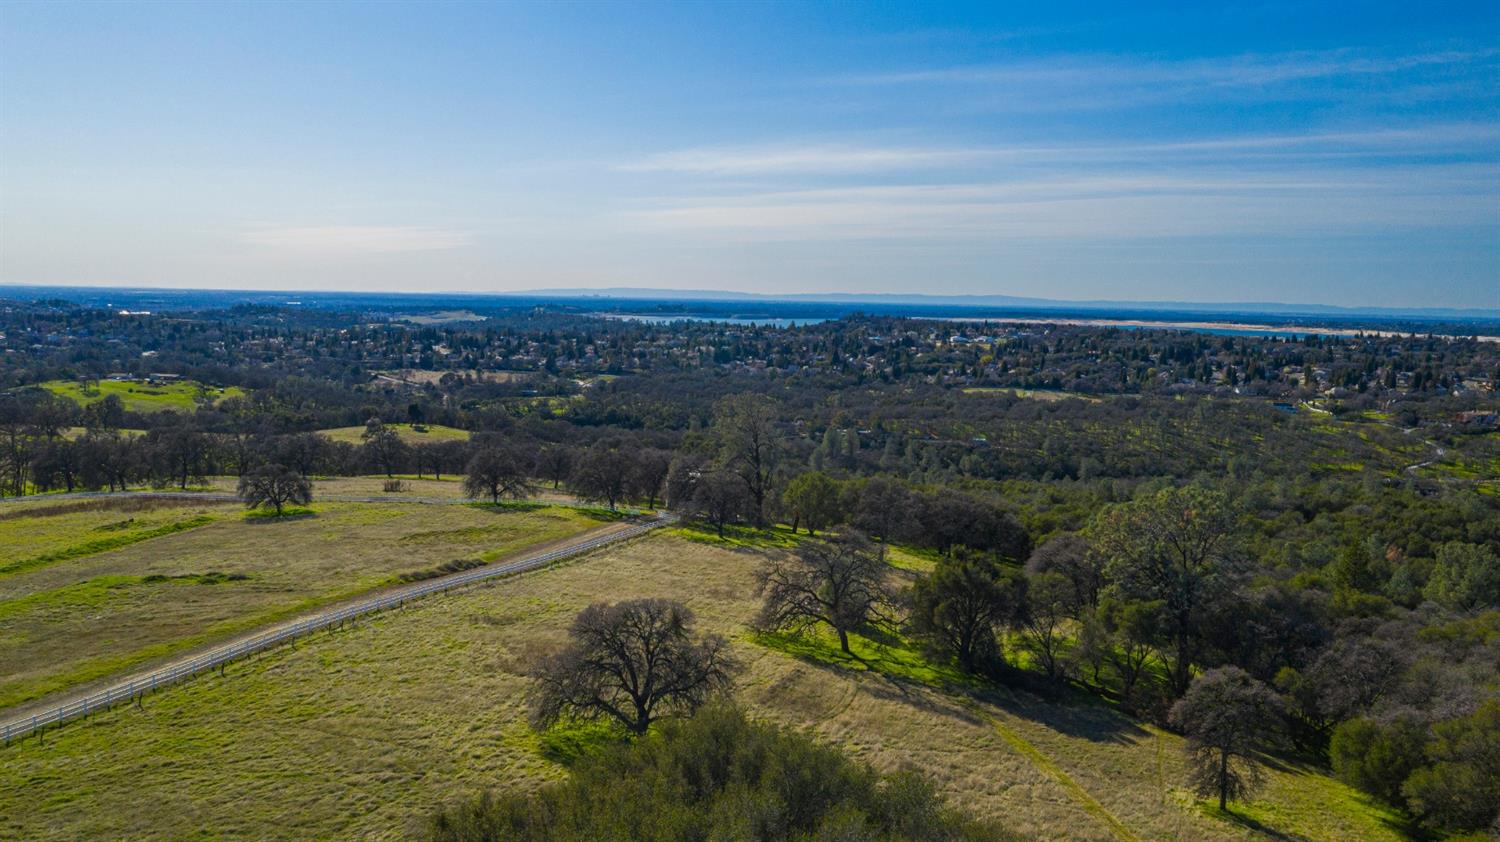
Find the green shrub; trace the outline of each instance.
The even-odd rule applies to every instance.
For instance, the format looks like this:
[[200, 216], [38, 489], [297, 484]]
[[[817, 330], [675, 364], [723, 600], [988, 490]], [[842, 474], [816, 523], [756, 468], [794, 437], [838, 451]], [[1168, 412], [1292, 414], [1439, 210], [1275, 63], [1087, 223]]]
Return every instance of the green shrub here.
[[828, 839], [954, 842], [1016, 839], [1014, 835], [967, 818], [945, 806], [926, 780], [911, 772], [886, 777], [834, 750], [788, 730], [751, 721], [728, 704], [706, 707], [690, 719], [667, 721], [638, 741], [582, 759], [566, 781], [546, 787], [534, 795], [488, 794], [436, 814], [427, 827], [431, 840], [617, 840], [801, 840]]

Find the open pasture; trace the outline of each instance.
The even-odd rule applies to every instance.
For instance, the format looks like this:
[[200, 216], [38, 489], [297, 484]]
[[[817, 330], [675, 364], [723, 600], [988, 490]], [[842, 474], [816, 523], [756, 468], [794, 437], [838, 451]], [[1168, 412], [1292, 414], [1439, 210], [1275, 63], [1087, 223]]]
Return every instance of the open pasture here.
[[402, 574], [419, 573], [458, 559], [494, 560], [526, 548], [562, 539], [602, 524], [587, 512], [561, 508], [514, 510], [475, 506], [428, 506], [394, 503], [315, 503], [312, 515], [287, 519], [248, 518], [234, 504], [127, 497], [49, 505], [28, 504], [38, 513], [1, 519], [0, 522], [0, 708], [18, 705], [324, 604], [396, 582]]
[[102, 400], [111, 395], [118, 396], [127, 411], [145, 413], [173, 410], [180, 412], [193, 412], [201, 401], [212, 404], [229, 397], [242, 397], [247, 393], [238, 386], [216, 387], [191, 381], [179, 381], [157, 384], [149, 384], [143, 381], [124, 381], [102, 380], [87, 387], [81, 382], [57, 380], [40, 384], [42, 388], [82, 405], [88, 405]]
[[[431, 443], [444, 441], [467, 440], [470, 435], [467, 431], [441, 425], [423, 425], [420, 430], [407, 423], [392, 423], [384, 426], [394, 431], [407, 444]], [[319, 434], [334, 441], [358, 445], [363, 443], [362, 437], [366, 430], [363, 425], [320, 430]]]

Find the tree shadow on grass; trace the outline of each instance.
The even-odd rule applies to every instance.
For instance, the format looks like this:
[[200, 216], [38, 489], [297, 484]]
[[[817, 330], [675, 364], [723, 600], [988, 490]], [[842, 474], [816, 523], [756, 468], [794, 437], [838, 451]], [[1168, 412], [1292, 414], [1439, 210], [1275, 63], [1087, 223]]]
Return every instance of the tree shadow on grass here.
[[[933, 663], [901, 638], [885, 630], [873, 638], [851, 634], [851, 653], [844, 653], [831, 638], [819, 634], [755, 633], [751, 640], [821, 669], [839, 673], [865, 673], [872, 679], [862, 687], [876, 697], [898, 701], [932, 712], [974, 723], [983, 721], [963, 704], [964, 699], [982, 702], [1019, 718], [1038, 722], [1057, 732], [1095, 742], [1131, 743], [1152, 735], [1123, 714], [1101, 704], [1052, 702], [1025, 689], [997, 684], [985, 678], [964, 673], [951, 664]], [[998, 680], [1035, 680], [1017, 670], [1005, 670], [997, 674]]]
[[1300, 834], [1279, 830], [1259, 820], [1231, 809], [1221, 811], [1215, 804], [1203, 808], [1204, 815], [1237, 825], [1264, 837], [1282, 842], [1312, 842], [1311, 838]]
[[844, 653], [836, 643], [823, 640], [818, 635], [775, 632], [752, 633], [751, 640], [760, 645], [780, 652], [818, 670], [844, 677], [859, 674], [871, 679], [859, 685], [862, 690], [879, 699], [897, 701], [928, 712], [957, 719], [969, 724], [979, 724], [981, 720], [957, 701], [942, 694], [962, 693], [957, 684], [943, 677], [922, 675], [913, 672], [911, 663], [890, 658], [878, 651]]
[[279, 515], [272, 510], [262, 509], [253, 509], [245, 513], [243, 521], [249, 525], [283, 523], [318, 518], [317, 512], [311, 509], [303, 508], [289, 508]]
[[[975, 694], [976, 698], [1015, 717], [1036, 722], [1065, 735], [1098, 743], [1130, 744], [1152, 737], [1151, 733], [1125, 714], [1093, 699], [1069, 692], [1064, 688], [1052, 686], [1035, 689], [1022, 686], [988, 685]], [[1027, 684], [1034, 684], [1034, 679], [1027, 675]]]

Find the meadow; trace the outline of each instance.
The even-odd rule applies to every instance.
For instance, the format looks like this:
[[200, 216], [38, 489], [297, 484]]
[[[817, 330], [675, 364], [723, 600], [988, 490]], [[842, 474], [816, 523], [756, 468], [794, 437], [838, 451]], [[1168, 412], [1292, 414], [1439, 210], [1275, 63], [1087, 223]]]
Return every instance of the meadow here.
[[[574, 613], [593, 600], [670, 595], [694, 609], [701, 629], [728, 635], [744, 665], [736, 694], [753, 716], [799, 728], [887, 771], [918, 767], [956, 804], [1036, 837], [1092, 840], [1310, 838], [1337, 840], [1398, 839], [1393, 817], [1314, 769], [1276, 763], [1260, 796], [1228, 817], [1217, 815], [1183, 789], [1180, 739], [1097, 703], [1053, 702], [1020, 690], [975, 688], [902, 646], [856, 638], [857, 659], [848, 659], [825, 639], [764, 639], [746, 626], [756, 610], [752, 574], [768, 549], [743, 539], [723, 543], [695, 529], [661, 532], [569, 563], [431, 600], [280, 650], [149, 697], [141, 708], [123, 706], [7, 749], [0, 773], [0, 834], [24, 838], [396, 838], [408, 832], [438, 803], [482, 788], [529, 789], [559, 777], [580, 736], [566, 731], [537, 735], [524, 722], [525, 665], [539, 650], [559, 642]], [[903, 554], [902, 568], [925, 566], [921, 554]]]
[[[470, 435], [467, 431], [437, 424], [423, 425], [423, 429], [419, 430], [407, 423], [392, 423], [384, 426], [394, 431], [406, 444], [415, 444], [448, 441], [466, 441]], [[363, 443], [364, 425], [319, 430], [319, 434], [334, 441], [358, 445]]]
[[461, 505], [429, 506], [395, 503], [315, 503], [308, 515], [281, 520], [250, 518], [235, 504], [131, 497], [52, 503], [15, 504], [0, 521], [0, 708], [22, 705], [59, 690], [70, 689], [321, 605], [395, 583], [402, 574], [422, 573], [457, 559], [492, 560], [601, 526], [601, 518], [583, 510], [547, 506], [523, 510]]
[[111, 395], [118, 396], [126, 411], [145, 413], [173, 410], [179, 412], [193, 412], [201, 401], [212, 404], [229, 397], [243, 397], [247, 392], [236, 386], [219, 388], [188, 380], [157, 384], [149, 384], [139, 381], [123, 381], [101, 380], [87, 388], [82, 382], [57, 380], [39, 384], [42, 388], [81, 405], [88, 405], [102, 400]]

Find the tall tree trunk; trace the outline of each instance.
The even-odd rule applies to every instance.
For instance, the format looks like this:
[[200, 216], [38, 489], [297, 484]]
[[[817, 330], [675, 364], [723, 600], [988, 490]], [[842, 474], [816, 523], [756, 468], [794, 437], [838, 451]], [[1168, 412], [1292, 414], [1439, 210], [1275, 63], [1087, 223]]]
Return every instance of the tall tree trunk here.
[[1219, 810], [1226, 811], [1228, 782], [1228, 752], [1221, 750], [1221, 756], [1219, 776]]

